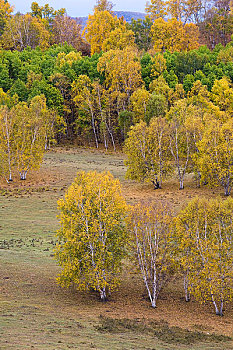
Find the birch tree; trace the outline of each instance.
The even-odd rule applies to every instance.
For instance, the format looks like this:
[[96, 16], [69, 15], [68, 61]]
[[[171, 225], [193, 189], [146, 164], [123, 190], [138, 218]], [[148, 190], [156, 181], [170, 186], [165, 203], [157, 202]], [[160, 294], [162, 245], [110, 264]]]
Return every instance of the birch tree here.
[[140, 120], [146, 121], [147, 111], [147, 106], [150, 99], [151, 95], [143, 86], [142, 88], [138, 88], [138, 89], [134, 91], [130, 98], [130, 106], [132, 110], [133, 114], [133, 122], [134, 124], [138, 122], [140, 122]]
[[12, 181], [12, 174], [14, 163], [14, 153], [13, 149], [14, 133], [14, 127], [15, 121], [10, 111], [11, 107], [18, 102], [18, 97], [14, 95], [13, 98], [6, 93], [0, 88], [0, 154], [1, 160], [0, 171], [0, 175], [4, 177], [8, 183]]
[[122, 258], [126, 255], [127, 234], [123, 220], [126, 214], [127, 207], [124, 199], [122, 196], [120, 182], [109, 173], [86, 172], [79, 172], [75, 180], [66, 193], [65, 198], [58, 201], [58, 207], [60, 211], [60, 221], [61, 227], [57, 234], [60, 241], [56, 248], [56, 258], [62, 267], [62, 271], [58, 278], [58, 282], [63, 286], [68, 286], [73, 282], [79, 290], [88, 290], [93, 289], [99, 292], [102, 301], [106, 301], [110, 291], [115, 290], [119, 282], [119, 273], [121, 269]]
[[78, 22], [74, 19], [73, 19], [65, 14], [63, 15], [57, 15], [54, 19], [52, 23], [52, 40], [51, 40], [53, 44], [62, 44], [66, 43], [73, 46], [76, 50], [81, 50], [82, 41], [81, 32], [81, 25], [77, 23]]
[[29, 14], [21, 15], [23, 14], [17, 14], [10, 17], [5, 27], [5, 29], [1, 37], [1, 42], [3, 47], [7, 49], [23, 51], [22, 50], [29, 46], [32, 48], [39, 46], [43, 49], [47, 48], [49, 45], [50, 34], [46, 27], [45, 23], [40, 19], [36, 17], [33, 17]]
[[[54, 141], [54, 133], [55, 125], [62, 128], [63, 119], [58, 116], [55, 111], [49, 110], [46, 105], [46, 98], [42, 95], [33, 98], [28, 106], [25, 102], [17, 103], [11, 108], [3, 104], [0, 108], [0, 140], [1, 166], [1, 170], [2, 174], [8, 182], [13, 180], [13, 173], [16, 169], [20, 176], [20, 180], [26, 180], [26, 177], [29, 170], [39, 168], [42, 162], [45, 150], [50, 147], [50, 143]], [[15, 97], [8, 103], [11, 107], [15, 99]]]
[[21, 180], [26, 180], [26, 177], [29, 170], [39, 168], [42, 162], [45, 149], [46, 138], [51, 137], [51, 129], [48, 128], [50, 115], [53, 120], [54, 116], [53, 113], [49, 113], [46, 106], [46, 101], [44, 96], [35, 96], [28, 107], [26, 103], [20, 103], [11, 109], [11, 113], [15, 119], [14, 136], [13, 148], [16, 166]]
[[172, 156], [174, 159], [177, 170], [179, 182], [179, 188], [184, 190], [184, 178], [189, 168], [192, 152], [192, 146], [191, 131], [186, 123], [185, 124], [186, 119], [193, 115], [197, 112], [197, 107], [190, 105], [188, 105], [186, 100], [182, 100], [177, 102], [176, 102], [175, 106], [168, 112], [167, 117], [170, 121], [170, 149]]
[[199, 198], [195, 198], [181, 211], [176, 219], [176, 239], [180, 252], [180, 261], [187, 277], [186, 282], [186, 293], [189, 292], [198, 300], [202, 302], [212, 302], [217, 315], [223, 316], [224, 304], [233, 299], [233, 273], [232, 269], [233, 263], [233, 256], [232, 252], [233, 244], [233, 199], [229, 198], [224, 201], [220, 199], [208, 200]]
[[78, 108], [84, 110], [87, 116], [90, 116], [92, 128], [95, 140], [96, 148], [100, 147], [99, 146], [98, 131], [97, 124], [98, 122], [96, 113], [96, 109], [97, 97], [91, 80], [88, 76], [84, 75], [80, 75], [76, 81], [72, 83], [72, 89], [73, 99], [75, 103]]
[[174, 17], [165, 21], [163, 18], [156, 18], [152, 26], [150, 34], [152, 38], [152, 42], [154, 45], [154, 50], [158, 52], [164, 52], [167, 50], [171, 52], [180, 51], [187, 51], [197, 49], [199, 45], [198, 40], [199, 35], [199, 31], [198, 26], [192, 23], [186, 24], [184, 25], [181, 21], [176, 19]]
[[172, 217], [170, 209], [166, 205], [158, 204], [157, 207], [148, 205], [138, 204], [132, 208], [130, 215], [129, 227], [131, 231], [133, 240], [133, 251], [151, 303], [152, 307], [155, 308], [158, 297], [161, 290], [169, 279], [170, 279], [175, 267], [174, 260], [172, 256], [171, 231], [171, 227]]
[[102, 11], [107, 11], [112, 14], [113, 13], [112, 8], [113, 10], [114, 5], [113, 3], [107, 0], [97, 0], [96, 3], [96, 5], [94, 7], [95, 10]]
[[13, 114], [10, 111], [8, 107], [4, 105], [0, 107], [0, 142], [1, 164], [1, 174], [3, 175], [7, 182], [11, 182], [13, 180], [12, 177], [12, 173], [15, 160], [14, 147], [13, 149], [14, 136], [14, 132], [15, 122]]
[[171, 171], [168, 147], [169, 143], [168, 132], [168, 125], [165, 119], [161, 118], [153, 118], [148, 126], [142, 121], [131, 128], [131, 129], [125, 142], [124, 150], [127, 156], [126, 164], [128, 167], [126, 175], [127, 178], [134, 179], [140, 181], [151, 181], [153, 184], [155, 189], [161, 188], [163, 180]]
[[197, 187], [200, 187], [201, 183], [201, 171], [199, 166], [196, 160], [199, 156], [199, 153], [198, 142], [202, 140], [203, 135], [205, 127], [203, 119], [204, 111], [199, 108], [200, 107], [195, 107], [195, 113], [190, 113], [192, 114], [188, 115], [184, 123], [189, 133], [191, 141], [191, 166], [193, 171], [194, 171], [197, 183]]
[[101, 120], [100, 125], [100, 131], [102, 132], [104, 141], [105, 148], [108, 149], [108, 138], [111, 141], [114, 151], [116, 151], [116, 148], [114, 134], [114, 126], [117, 127], [113, 116], [112, 109], [113, 105], [111, 93], [102, 86], [98, 80], [93, 82], [93, 90], [96, 97], [96, 106], [97, 112], [100, 117]]
[[113, 30], [118, 26], [120, 22], [117, 17], [112, 15], [109, 11], [106, 10], [100, 11], [96, 8], [93, 15], [89, 15], [87, 23], [85, 28], [84, 29], [83, 34], [85, 37], [87, 41], [91, 46], [91, 52], [92, 56], [95, 52], [100, 53], [103, 47], [104, 40], [108, 38], [112, 30]]
[[129, 46], [134, 47], [136, 46], [134, 33], [133, 31], [128, 29], [125, 22], [122, 21], [115, 29], [110, 32], [108, 37], [104, 40], [102, 47], [102, 49], [105, 53], [111, 49], [118, 49], [122, 50], [126, 47]]
[[130, 102], [130, 97], [134, 91], [138, 88], [142, 86], [141, 67], [140, 63], [138, 59], [138, 54], [136, 49], [128, 46], [121, 50], [117, 49], [106, 52], [100, 57], [97, 67], [98, 71], [105, 76], [105, 86], [112, 92], [123, 93], [126, 95], [128, 105]]
[[222, 123], [217, 120], [209, 120], [205, 127], [205, 130], [202, 138], [197, 144], [199, 152], [196, 158], [196, 163], [200, 170], [202, 175], [202, 182], [206, 181], [205, 182], [212, 186], [222, 186], [224, 190], [226, 196], [229, 196], [231, 191], [233, 178], [233, 121], [231, 117], [228, 122]]

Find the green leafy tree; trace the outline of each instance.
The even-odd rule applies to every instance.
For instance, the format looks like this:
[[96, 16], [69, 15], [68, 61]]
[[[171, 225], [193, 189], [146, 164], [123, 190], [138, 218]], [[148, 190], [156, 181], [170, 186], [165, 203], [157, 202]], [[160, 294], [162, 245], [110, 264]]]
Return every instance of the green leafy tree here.
[[10, 87], [12, 83], [12, 79], [10, 77], [9, 67], [6, 62], [0, 60], [0, 85], [2, 89], [6, 92]]
[[19, 98], [20, 101], [27, 101], [28, 97], [28, 92], [29, 92], [26, 85], [22, 80], [18, 79], [16, 80], [15, 80], [9, 91], [12, 96], [16, 94]]
[[135, 42], [139, 49], [140, 50], [144, 50], [146, 53], [151, 47], [151, 39], [150, 35], [151, 27], [153, 23], [149, 16], [146, 16], [146, 18], [142, 20], [143, 19], [137, 19], [139, 20], [132, 19], [130, 24], [129, 27], [134, 33], [135, 37]]
[[156, 117], [164, 117], [168, 109], [168, 101], [167, 101], [165, 96], [161, 94], [158, 94], [152, 93], [148, 102], [147, 107], [146, 115], [146, 119], [147, 123], [151, 118]]
[[127, 110], [124, 110], [119, 113], [118, 122], [119, 120], [119, 125], [123, 134], [124, 140], [127, 136], [128, 131], [129, 132], [131, 125], [132, 127], [133, 114], [132, 112]]

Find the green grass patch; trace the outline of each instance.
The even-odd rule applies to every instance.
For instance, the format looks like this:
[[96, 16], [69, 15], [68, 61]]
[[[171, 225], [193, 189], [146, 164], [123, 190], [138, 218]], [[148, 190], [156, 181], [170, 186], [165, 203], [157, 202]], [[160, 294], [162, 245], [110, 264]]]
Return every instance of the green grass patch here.
[[99, 318], [100, 324], [96, 328], [99, 332], [114, 333], [134, 332], [138, 333], [152, 335], [156, 336], [157, 339], [163, 342], [170, 344], [181, 344], [188, 345], [197, 343], [202, 342], [209, 342], [220, 343], [227, 342], [233, 339], [224, 335], [208, 334], [196, 331], [192, 331], [175, 326], [170, 326], [167, 321], [162, 320], [158, 322], [148, 322], [141, 320], [137, 320], [124, 318], [120, 319], [116, 319], [108, 317], [101, 316]]

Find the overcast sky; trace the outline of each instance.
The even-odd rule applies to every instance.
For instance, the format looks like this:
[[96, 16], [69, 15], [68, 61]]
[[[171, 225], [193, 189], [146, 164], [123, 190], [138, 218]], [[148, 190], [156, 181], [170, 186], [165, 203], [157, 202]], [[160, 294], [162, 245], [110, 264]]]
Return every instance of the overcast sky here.
[[[15, 12], [19, 12], [24, 13], [29, 11], [31, 3], [35, 1], [41, 5], [43, 5], [47, 3], [55, 9], [66, 8], [68, 15], [74, 17], [78, 17], [87, 16], [92, 10], [96, 2], [95, 0], [44, 0], [37, 0], [39, 1], [33, 0], [9, 0], [9, 3], [14, 6]], [[146, 0], [111, 0], [115, 5], [113, 10], [120, 11], [120, 10], [127, 11], [140, 12], [144, 12]]]

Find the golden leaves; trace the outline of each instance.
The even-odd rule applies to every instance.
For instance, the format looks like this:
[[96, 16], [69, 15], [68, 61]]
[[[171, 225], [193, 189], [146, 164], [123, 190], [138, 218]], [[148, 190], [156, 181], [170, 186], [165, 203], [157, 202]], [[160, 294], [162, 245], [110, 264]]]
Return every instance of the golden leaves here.
[[94, 288], [100, 292], [105, 288], [114, 289], [118, 283], [118, 275], [121, 265], [121, 261], [126, 252], [125, 247], [127, 236], [122, 220], [126, 214], [127, 207], [121, 193], [120, 182], [109, 173], [86, 172], [79, 172], [75, 180], [66, 193], [65, 198], [58, 201], [58, 206], [61, 212], [60, 217], [61, 228], [58, 235], [62, 242], [57, 247], [56, 252], [56, 256], [63, 269], [59, 279], [61, 284], [66, 285], [72, 282], [76, 283], [78, 289], [87, 289]]
[[20, 14], [16, 14], [9, 19], [7, 23], [3, 34], [1, 38], [1, 43], [4, 48], [9, 49], [22, 50], [28, 46], [30, 46], [33, 48], [39, 46], [43, 49], [46, 49], [49, 45], [50, 34], [46, 27], [46, 25], [43, 20], [36, 17], [34, 17], [29, 14], [22, 15]]
[[122, 92], [127, 94], [129, 100], [130, 96], [135, 89], [142, 85], [141, 68], [140, 62], [137, 57], [137, 52], [135, 48], [130, 47], [126, 46], [123, 50], [110, 50], [102, 55], [99, 60], [98, 66], [97, 67], [99, 72], [105, 74], [105, 80], [106, 86], [110, 88], [111, 91]]
[[89, 15], [86, 27], [84, 29], [83, 34], [91, 46], [91, 54], [97, 53], [101, 52], [103, 43], [109, 36], [110, 32], [116, 28], [118, 23], [119, 23], [119, 20], [106, 10], [102, 11], [95, 10], [94, 14], [93, 15]]
[[169, 19], [166, 21], [162, 18], [157, 18], [154, 22], [151, 28], [151, 32], [152, 40], [154, 44], [154, 50], [158, 52], [163, 52], [167, 50], [171, 52], [180, 51], [184, 51], [182, 50], [189, 51], [199, 47], [198, 40], [198, 27], [193, 24], [187, 24], [183, 25], [183, 23], [175, 18]]
[[201, 198], [195, 198], [181, 211], [175, 221], [175, 236], [179, 246], [182, 266], [188, 277], [189, 283], [189, 290], [198, 300], [207, 301], [211, 300], [216, 303], [225, 302], [232, 299], [233, 295], [232, 276], [232, 272], [233, 258], [232, 254], [233, 212], [233, 199], [229, 198], [223, 201], [219, 198], [214, 200], [208, 200]]

